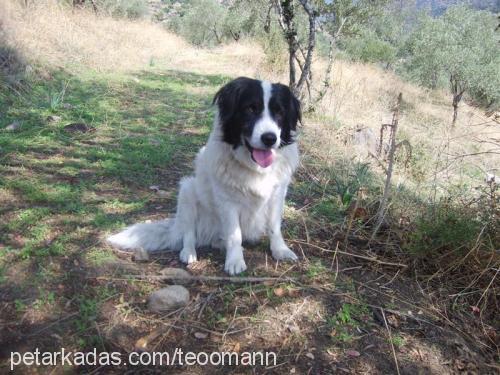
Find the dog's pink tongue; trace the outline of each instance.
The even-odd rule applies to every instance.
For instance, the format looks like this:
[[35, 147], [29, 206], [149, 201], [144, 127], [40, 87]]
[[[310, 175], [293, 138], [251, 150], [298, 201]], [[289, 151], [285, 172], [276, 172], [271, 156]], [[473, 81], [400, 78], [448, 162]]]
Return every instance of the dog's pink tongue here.
[[252, 151], [252, 155], [254, 159], [261, 167], [265, 168], [269, 166], [273, 163], [274, 157], [274, 150], [269, 150], [253, 149]]

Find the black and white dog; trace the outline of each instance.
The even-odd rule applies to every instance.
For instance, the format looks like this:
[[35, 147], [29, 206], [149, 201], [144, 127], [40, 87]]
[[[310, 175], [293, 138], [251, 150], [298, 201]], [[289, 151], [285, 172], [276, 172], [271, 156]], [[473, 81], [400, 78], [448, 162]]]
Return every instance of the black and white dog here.
[[165, 249], [180, 250], [180, 261], [191, 263], [197, 260], [196, 248], [207, 246], [226, 249], [225, 271], [232, 275], [240, 273], [246, 269], [242, 241], [257, 241], [265, 234], [269, 235], [272, 255], [276, 260], [296, 260], [297, 256], [288, 247], [282, 237], [281, 226], [285, 195], [292, 176], [299, 163], [299, 154], [295, 139], [297, 123], [301, 118], [300, 104], [287, 86], [241, 77], [232, 81], [220, 89], [215, 96], [214, 101], [218, 108], [213, 129], [206, 145], [199, 152], [195, 159], [195, 175], [181, 179], [176, 218], [153, 223], [136, 224], [106, 239], [109, 243], [123, 249], [142, 248], [149, 251]]

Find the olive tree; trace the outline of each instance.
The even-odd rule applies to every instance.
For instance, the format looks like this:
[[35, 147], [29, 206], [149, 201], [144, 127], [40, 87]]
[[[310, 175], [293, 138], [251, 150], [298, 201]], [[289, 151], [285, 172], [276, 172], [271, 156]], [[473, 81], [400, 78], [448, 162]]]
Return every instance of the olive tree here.
[[437, 87], [441, 81], [446, 80], [452, 96], [453, 113], [452, 126], [456, 124], [458, 113], [458, 106], [465, 93], [487, 102], [491, 105], [497, 103], [500, 99], [500, 53], [497, 36], [495, 34], [495, 19], [491, 13], [473, 10], [465, 6], [453, 6], [448, 9], [445, 14], [438, 18], [423, 17], [410, 39], [409, 46], [410, 55], [407, 64], [409, 71], [420, 83], [430, 87]]

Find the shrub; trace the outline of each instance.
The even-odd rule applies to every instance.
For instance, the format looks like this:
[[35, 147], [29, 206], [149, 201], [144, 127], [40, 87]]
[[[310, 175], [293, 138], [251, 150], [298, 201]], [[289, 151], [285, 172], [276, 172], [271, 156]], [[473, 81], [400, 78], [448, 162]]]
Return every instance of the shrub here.
[[343, 41], [342, 46], [352, 59], [364, 62], [370, 62], [374, 63], [379, 62], [388, 65], [392, 64], [396, 58], [397, 49], [391, 44], [379, 38], [374, 32], [368, 30], [364, 30], [357, 36], [348, 38]]
[[179, 34], [195, 45], [204, 46], [213, 46], [231, 40], [237, 41], [246, 36], [255, 36], [260, 37], [263, 32], [264, 24], [266, 20], [264, 9], [267, 3], [263, 0], [258, 0], [250, 2], [239, 0], [234, 1], [229, 4], [215, 0], [189, 0], [181, 3], [177, 2], [169, 5], [167, 4], [163, 10], [166, 15], [167, 26], [173, 31]]
[[406, 247], [406, 250], [417, 256], [435, 256], [451, 250], [456, 251], [460, 254], [466, 253], [473, 247], [481, 231], [482, 226], [480, 221], [474, 213], [469, 210], [452, 206], [447, 203], [441, 203], [423, 212], [417, 217], [414, 224], [414, 230], [410, 233]]
[[224, 38], [223, 31], [223, 21], [226, 16], [227, 10], [215, 0], [196, 0], [191, 2], [191, 4], [189, 8], [182, 18], [179, 27], [179, 33], [189, 41], [195, 45], [206, 46], [210, 46], [218, 44], [222, 42]]

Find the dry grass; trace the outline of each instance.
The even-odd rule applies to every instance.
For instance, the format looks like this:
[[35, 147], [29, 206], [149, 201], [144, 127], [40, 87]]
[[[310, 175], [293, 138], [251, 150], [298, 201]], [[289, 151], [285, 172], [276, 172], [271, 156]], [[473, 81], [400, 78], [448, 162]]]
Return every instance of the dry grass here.
[[146, 21], [131, 21], [103, 16], [97, 17], [89, 11], [83, 10], [74, 11], [51, 0], [43, 0], [32, 3], [28, 8], [21, 7], [20, 2], [8, 0], [0, 2], [0, 21], [6, 33], [6, 38], [11, 47], [18, 51], [32, 63], [46, 63], [53, 67], [63, 67], [67, 69], [91, 68], [96, 70], [117, 71], [140, 69], [153, 62], [168, 62], [188, 45], [183, 40], [165, 31], [159, 26]]

